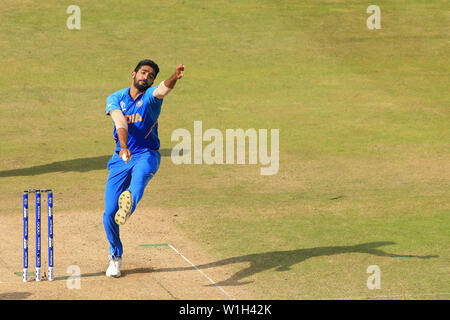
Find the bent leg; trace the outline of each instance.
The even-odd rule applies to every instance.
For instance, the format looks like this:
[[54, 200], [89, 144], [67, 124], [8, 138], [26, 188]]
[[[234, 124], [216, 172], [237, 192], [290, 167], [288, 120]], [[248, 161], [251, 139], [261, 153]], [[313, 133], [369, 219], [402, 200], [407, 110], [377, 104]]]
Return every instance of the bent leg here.
[[148, 183], [153, 177], [156, 173], [159, 168], [160, 158], [156, 155], [150, 153], [144, 157], [138, 159], [137, 163], [133, 167], [132, 172], [132, 176], [129, 188], [128, 189], [132, 194], [133, 205], [131, 215], [135, 210], [138, 203], [141, 199], [143, 195], [145, 189]]

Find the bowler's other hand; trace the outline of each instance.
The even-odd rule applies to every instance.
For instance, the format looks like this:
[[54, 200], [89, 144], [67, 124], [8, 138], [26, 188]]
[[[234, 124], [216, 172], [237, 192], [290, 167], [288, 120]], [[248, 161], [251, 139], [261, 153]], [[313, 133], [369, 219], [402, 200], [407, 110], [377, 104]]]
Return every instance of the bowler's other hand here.
[[128, 163], [131, 158], [131, 153], [129, 149], [121, 149], [119, 153], [120, 158], [124, 161], [126, 162], [124, 163]]

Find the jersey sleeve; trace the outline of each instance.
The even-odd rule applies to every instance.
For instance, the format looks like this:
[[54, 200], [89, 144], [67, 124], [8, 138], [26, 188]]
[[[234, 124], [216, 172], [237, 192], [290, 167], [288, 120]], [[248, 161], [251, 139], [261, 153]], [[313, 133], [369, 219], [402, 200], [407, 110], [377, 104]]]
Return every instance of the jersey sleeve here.
[[109, 115], [110, 111], [118, 109], [121, 110], [119, 103], [119, 98], [116, 92], [107, 97], [106, 104], [106, 115]]
[[163, 99], [159, 99], [154, 96], [153, 93], [158, 86], [159, 85], [155, 86], [154, 86], [148, 89], [146, 93], [148, 96], [149, 102], [151, 106], [156, 105], [161, 106]]

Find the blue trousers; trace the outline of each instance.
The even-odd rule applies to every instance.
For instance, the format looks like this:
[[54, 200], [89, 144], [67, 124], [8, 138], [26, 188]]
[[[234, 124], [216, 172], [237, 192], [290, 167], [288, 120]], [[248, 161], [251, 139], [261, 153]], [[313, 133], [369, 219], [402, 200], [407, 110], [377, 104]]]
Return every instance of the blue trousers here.
[[160, 153], [156, 150], [148, 150], [148, 151], [132, 154], [131, 160], [126, 164], [119, 156], [117, 152], [112, 156], [107, 165], [109, 172], [105, 189], [105, 210], [103, 214], [103, 222], [109, 244], [109, 251], [110, 257], [115, 258], [122, 257], [123, 251], [123, 247], [120, 238], [120, 234], [119, 225], [113, 220], [118, 209], [118, 199], [121, 193], [126, 190], [131, 191], [133, 203], [131, 214], [134, 212], [138, 203], [142, 198], [145, 188], [150, 180], [156, 173], [159, 167], [161, 158]]

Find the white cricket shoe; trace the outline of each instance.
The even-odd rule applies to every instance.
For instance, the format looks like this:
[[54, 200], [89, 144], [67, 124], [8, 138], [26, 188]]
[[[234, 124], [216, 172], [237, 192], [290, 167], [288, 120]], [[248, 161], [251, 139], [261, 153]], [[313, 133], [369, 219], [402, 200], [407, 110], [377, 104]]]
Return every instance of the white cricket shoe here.
[[114, 277], [117, 278], [121, 276], [120, 268], [121, 268], [122, 259], [120, 258], [113, 258], [115, 259], [110, 258], [110, 262], [108, 267], [106, 271], [106, 276], [110, 277]]
[[126, 190], [126, 191], [122, 192], [118, 200], [118, 206], [119, 208], [115, 215], [115, 219], [114, 217], [115, 222], [119, 225], [123, 225], [124, 224], [131, 213], [133, 201], [132, 200], [132, 195], [130, 191]]

